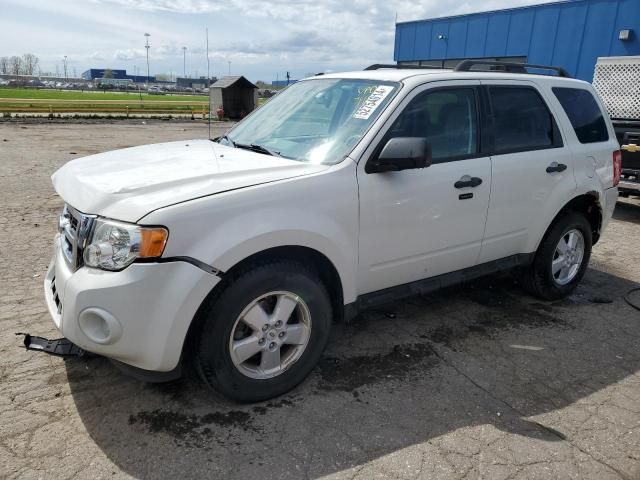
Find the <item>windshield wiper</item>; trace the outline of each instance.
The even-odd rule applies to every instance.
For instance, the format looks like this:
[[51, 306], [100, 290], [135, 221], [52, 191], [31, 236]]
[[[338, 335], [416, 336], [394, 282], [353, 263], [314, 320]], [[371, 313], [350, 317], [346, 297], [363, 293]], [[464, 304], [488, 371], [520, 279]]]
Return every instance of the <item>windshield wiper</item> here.
[[234, 141], [228, 136], [227, 135], [223, 135], [223, 136], [217, 138], [214, 140], [218, 143], [220, 143], [221, 140], [223, 140], [229, 143], [232, 147], [236, 147], [236, 145]]
[[272, 156], [281, 157], [280, 153], [271, 150], [261, 145], [257, 144], [252, 144], [248, 145], [244, 144], [234, 143], [234, 147], [252, 151]]

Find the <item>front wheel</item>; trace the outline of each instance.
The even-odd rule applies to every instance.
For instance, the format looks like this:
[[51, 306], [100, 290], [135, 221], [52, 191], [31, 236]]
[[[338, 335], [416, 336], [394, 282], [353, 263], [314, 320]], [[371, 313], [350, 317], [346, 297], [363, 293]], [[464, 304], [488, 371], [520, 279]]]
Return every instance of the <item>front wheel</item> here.
[[568, 296], [578, 285], [585, 273], [589, 262], [592, 246], [592, 235], [591, 226], [584, 216], [576, 212], [571, 212], [557, 219], [543, 239], [536, 253], [534, 261], [530, 267], [523, 272], [522, 279], [524, 286], [530, 293], [547, 300], [556, 300]]
[[196, 359], [196, 366], [205, 382], [228, 397], [243, 402], [261, 401], [287, 392], [303, 380], [314, 367], [320, 358], [328, 339], [332, 314], [331, 304], [325, 287], [314, 272], [295, 262], [273, 261], [253, 268], [234, 278], [207, 309]]

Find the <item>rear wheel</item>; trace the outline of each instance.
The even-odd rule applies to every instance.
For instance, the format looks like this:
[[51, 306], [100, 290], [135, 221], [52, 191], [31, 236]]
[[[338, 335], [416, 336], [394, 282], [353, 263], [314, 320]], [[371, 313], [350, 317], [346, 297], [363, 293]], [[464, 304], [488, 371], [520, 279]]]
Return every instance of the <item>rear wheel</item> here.
[[255, 267], [241, 274], [233, 280], [207, 308], [196, 359], [196, 366], [205, 382], [227, 396], [242, 402], [260, 401], [282, 394], [293, 388], [306, 377], [317, 363], [328, 340], [332, 314], [330, 299], [324, 286], [314, 272], [295, 262], [275, 261]]
[[564, 298], [572, 292], [577, 286], [586, 272], [590, 257], [592, 245], [592, 235], [591, 226], [585, 216], [576, 212], [571, 212], [556, 220], [541, 242], [532, 265], [523, 272], [522, 279], [525, 288], [533, 294], [543, 299], [552, 300]]

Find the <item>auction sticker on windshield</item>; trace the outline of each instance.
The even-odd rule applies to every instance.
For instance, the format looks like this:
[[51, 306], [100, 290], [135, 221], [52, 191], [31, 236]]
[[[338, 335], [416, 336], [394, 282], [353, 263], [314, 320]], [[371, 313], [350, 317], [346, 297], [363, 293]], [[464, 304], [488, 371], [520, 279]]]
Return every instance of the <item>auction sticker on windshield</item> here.
[[394, 86], [379, 85], [359, 107], [353, 115], [353, 118], [358, 119], [369, 119], [372, 114], [384, 100], [393, 90]]

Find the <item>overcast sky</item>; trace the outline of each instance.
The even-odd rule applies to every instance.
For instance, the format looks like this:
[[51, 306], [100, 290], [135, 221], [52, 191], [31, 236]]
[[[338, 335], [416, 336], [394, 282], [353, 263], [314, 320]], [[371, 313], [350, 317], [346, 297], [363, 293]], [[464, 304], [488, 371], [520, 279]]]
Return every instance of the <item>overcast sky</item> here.
[[33, 53], [39, 56], [42, 71], [62, 71], [62, 57], [67, 54], [70, 75], [76, 70], [78, 74], [90, 67], [126, 68], [130, 74], [137, 68], [141, 74], [146, 74], [144, 32], [150, 33], [150, 74], [171, 72], [183, 75], [183, 46], [187, 47], [186, 74], [206, 75], [205, 27], [209, 28], [211, 75], [227, 75], [230, 60], [232, 74], [244, 74], [253, 81], [282, 79], [288, 70], [294, 79], [309, 73], [358, 69], [371, 63], [393, 62], [394, 20], [404, 21], [540, 3], [546, 0], [234, 0], [0, 0], [0, 56]]

